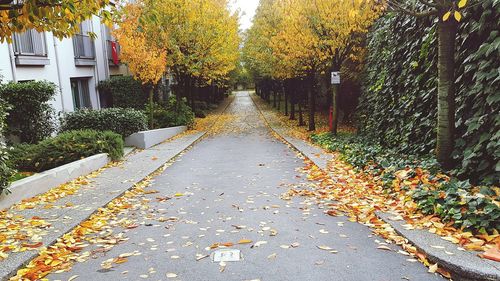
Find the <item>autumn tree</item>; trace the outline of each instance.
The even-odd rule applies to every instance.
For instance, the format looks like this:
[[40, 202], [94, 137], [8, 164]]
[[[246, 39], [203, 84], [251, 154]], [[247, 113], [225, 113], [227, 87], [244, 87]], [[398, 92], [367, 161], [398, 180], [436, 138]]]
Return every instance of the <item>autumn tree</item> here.
[[79, 32], [79, 24], [93, 15], [98, 15], [105, 24], [111, 24], [111, 13], [104, 8], [109, 4], [109, 0], [46, 0], [42, 1], [36, 0], [0, 0], [0, 42], [6, 40], [10, 42], [12, 38], [13, 33], [22, 33], [29, 29], [34, 29], [40, 32], [45, 31], [51, 32], [58, 38], [69, 37]]
[[179, 100], [181, 91], [191, 102], [191, 106], [194, 111], [194, 88], [209, 85], [219, 85], [222, 81], [226, 81], [230, 71], [236, 68], [239, 57], [238, 15], [230, 13], [227, 0], [195, 0], [191, 1], [177, 0], [162, 0], [152, 3], [157, 14], [158, 24], [169, 28], [168, 67], [173, 74], [180, 87], [180, 91], [175, 92]]
[[438, 160], [446, 169], [452, 166], [451, 156], [454, 146], [455, 116], [455, 49], [458, 25], [462, 18], [461, 12], [467, 5], [468, 0], [427, 0], [409, 1], [392, 0], [387, 1], [388, 7], [396, 11], [417, 17], [437, 17], [438, 57], [438, 110], [437, 131], [436, 154]]
[[[302, 17], [307, 23], [308, 27], [317, 39], [316, 47], [322, 70], [327, 73], [340, 71], [345, 61], [349, 59], [354, 60], [361, 60], [363, 37], [368, 31], [374, 20], [379, 16], [382, 6], [378, 4], [378, 1], [368, 0], [355, 0], [347, 1], [325, 0], [300, 0], [301, 13], [303, 13]], [[338, 85], [333, 85], [333, 117], [331, 130], [333, 134], [337, 134], [337, 129], [339, 106], [339, 100]]]
[[150, 84], [149, 100], [150, 104], [150, 127], [154, 128], [153, 119], [153, 86], [157, 84], [167, 70], [167, 54], [168, 32], [155, 24], [154, 20], [144, 18], [144, 6], [139, 2], [134, 4], [128, 4], [121, 9], [121, 15], [118, 24], [118, 28], [113, 31], [113, 34], [120, 43], [121, 49], [121, 59], [128, 67], [133, 76], [144, 84]]

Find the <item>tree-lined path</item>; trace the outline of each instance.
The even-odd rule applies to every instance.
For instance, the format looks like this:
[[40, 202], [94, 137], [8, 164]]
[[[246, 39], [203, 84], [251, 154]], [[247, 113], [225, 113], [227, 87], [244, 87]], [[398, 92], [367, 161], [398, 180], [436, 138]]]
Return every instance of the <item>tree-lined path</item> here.
[[[262, 119], [248, 92], [239, 92], [227, 110], [222, 129], [197, 144], [183, 155], [162, 173], [155, 177], [150, 187], [151, 193], [139, 196], [121, 215], [106, 222], [110, 227], [125, 221], [132, 227], [111, 227], [100, 232], [103, 237], [120, 237], [121, 242], [107, 249], [108, 239], [91, 246], [92, 250], [87, 261], [75, 263], [70, 272], [50, 274], [46, 276], [51, 280], [117, 280], [437, 280], [441, 278], [426, 272], [427, 268], [420, 263], [407, 261], [408, 257], [397, 253], [398, 248], [394, 251], [388, 251], [377, 248], [384, 239], [373, 235], [367, 227], [349, 221], [344, 217], [327, 217], [315, 202], [296, 197], [285, 201], [279, 197], [292, 186], [304, 186], [311, 184], [299, 170], [304, 165], [302, 159], [291, 149], [272, 135]], [[241, 261], [221, 263], [213, 262], [210, 254], [223, 248], [223, 243], [229, 248], [241, 250]]]

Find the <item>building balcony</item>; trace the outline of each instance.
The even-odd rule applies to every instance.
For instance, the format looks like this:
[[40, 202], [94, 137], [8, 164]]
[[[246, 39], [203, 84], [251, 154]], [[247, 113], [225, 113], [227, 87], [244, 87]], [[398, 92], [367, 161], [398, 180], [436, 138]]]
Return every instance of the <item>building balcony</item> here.
[[[110, 64], [110, 66], [114, 66], [112, 65], [118, 66], [120, 63], [120, 46], [118, 42], [113, 40], [106, 40], [107, 52], [108, 60], [114, 64]], [[113, 50], [113, 46], [114, 48], [116, 50]]]
[[73, 45], [75, 61], [75, 65], [80, 66], [92, 66], [96, 65], [95, 54], [95, 49], [94, 40], [90, 36], [81, 34], [77, 34], [73, 36]]

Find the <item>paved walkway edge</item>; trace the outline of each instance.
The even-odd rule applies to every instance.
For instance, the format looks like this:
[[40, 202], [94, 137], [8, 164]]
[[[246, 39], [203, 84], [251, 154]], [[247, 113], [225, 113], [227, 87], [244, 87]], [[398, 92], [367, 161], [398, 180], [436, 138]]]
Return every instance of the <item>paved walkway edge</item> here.
[[102, 153], [69, 163], [25, 178], [17, 181], [13, 182], [9, 188], [10, 194], [1, 193], [0, 198], [0, 210], [9, 208], [14, 204], [18, 203], [25, 199], [31, 198], [38, 195], [46, 192], [53, 188], [82, 176], [86, 175], [103, 167], [110, 161], [107, 154]]
[[[151, 173], [148, 176], [153, 174], [160, 169], [167, 163], [178, 157], [180, 155], [185, 151], [189, 149], [204, 138], [210, 130], [219, 120], [221, 114], [225, 112], [228, 107], [235, 98], [230, 96], [212, 113], [219, 115], [219, 116], [210, 126], [207, 130], [194, 134], [195, 137], [191, 139], [183, 145], [183, 147], [177, 150], [173, 156], [162, 161], [161, 165]], [[33, 259], [39, 255], [38, 251], [28, 251], [23, 253], [23, 255], [12, 258], [2, 261], [2, 263], [9, 262], [8, 264], [0, 266], [0, 281], [7, 281], [12, 277], [16, 275], [18, 270], [24, 267]], [[67, 227], [64, 231], [60, 231], [58, 236], [53, 238], [48, 241], [44, 241], [44, 247], [48, 247], [55, 244], [59, 238], [60, 238], [65, 234], [70, 232], [78, 226], [82, 222], [88, 219], [97, 212], [99, 208], [105, 207], [113, 200], [121, 196], [131, 189], [137, 184], [147, 178], [147, 176], [137, 180], [128, 182], [128, 187], [106, 202], [98, 206], [86, 216], [74, 221], [67, 225]], [[154, 150], [154, 147], [150, 148]]]
[[[394, 221], [389, 220], [390, 215], [380, 212], [375, 214], [382, 220], [389, 224], [402, 236], [422, 252], [426, 254], [429, 260], [439, 265], [451, 273], [453, 281], [493, 281], [500, 280], [500, 271], [493, 261], [491, 263], [487, 260], [483, 260], [470, 252], [461, 252], [459, 257], [454, 257], [430, 247], [429, 240], [430, 239], [438, 244], [451, 249], [458, 247], [454, 244], [444, 240], [438, 236], [424, 231], [414, 233], [407, 231], [399, 224]], [[310, 160], [327, 174], [325, 161], [318, 160], [316, 155], [304, 148], [305, 141], [290, 137], [280, 128], [271, 124], [254, 98], [260, 98], [251, 93], [252, 100], [259, 111], [265, 122], [274, 133], [281, 137], [282, 140], [306, 158]], [[308, 145], [316, 150], [318, 148], [309, 143]]]

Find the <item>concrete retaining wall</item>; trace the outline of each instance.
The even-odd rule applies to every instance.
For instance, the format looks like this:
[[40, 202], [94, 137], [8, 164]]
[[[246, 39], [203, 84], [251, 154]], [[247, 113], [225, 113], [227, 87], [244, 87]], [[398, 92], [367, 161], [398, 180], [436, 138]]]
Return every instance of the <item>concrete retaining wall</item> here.
[[110, 161], [106, 153], [96, 155], [61, 166], [14, 182], [8, 189], [12, 192], [8, 194], [3, 193], [0, 197], [0, 210], [7, 208], [14, 204], [26, 199], [36, 196], [62, 184], [77, 178], [81, 176], [86, 175], [105, 166]]
[[174, 127], [145, 131], [138, 132], [131, 135], [125, 139], [125, 146], [134, 146], [142, 149], [146, 149], [158, 144], [170, 138], [187, 130], [187, 126], [177, 126], [179, 127]]

